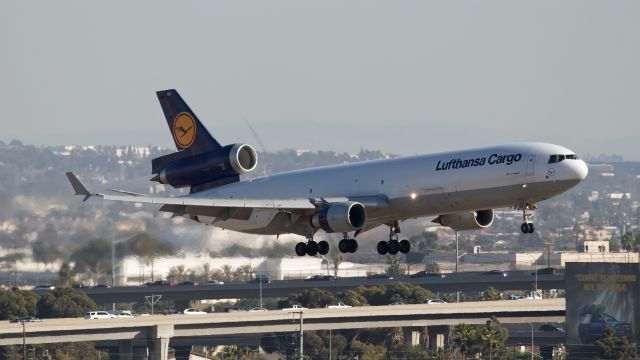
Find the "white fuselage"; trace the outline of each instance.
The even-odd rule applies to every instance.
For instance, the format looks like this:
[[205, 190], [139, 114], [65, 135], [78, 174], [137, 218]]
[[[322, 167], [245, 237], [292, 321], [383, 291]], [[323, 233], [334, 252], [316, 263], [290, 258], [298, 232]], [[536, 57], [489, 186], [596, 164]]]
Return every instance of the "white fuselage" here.
[[[559, 194], [574, 186], [586, 177], [588, 171], [585, 162], [575, 158], [575, 153], [565, 147], [543, 143], [518, 143], [416, 156], [412, 156], [298, 170], [243, 181], [192, 194], [193, 197], [242, 198], [356, 198], [380, 197], [386, 200], [385, 206], [367, 207], [367, 230], [390, 221], [475, 210], [517, 206], [519, 204], [533, 204]], [[282, 227], [276, 219], [282, 211], [274, 209], [260, 210], [254, 209], [247, 220], [222, 220], [211, 217], [197, 216], [198, 221], [237, 231], [260, 234], [302, 233], [286, 226]], [[549, 163], [551, 155], [573, 156], [558, 162]]]

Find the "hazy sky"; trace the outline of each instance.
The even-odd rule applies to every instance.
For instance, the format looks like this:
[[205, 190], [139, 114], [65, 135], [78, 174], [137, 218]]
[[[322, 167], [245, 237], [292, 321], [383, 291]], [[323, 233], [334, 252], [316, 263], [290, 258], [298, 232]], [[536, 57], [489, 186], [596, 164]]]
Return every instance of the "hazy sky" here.
[[151, 1], [3, 1], [0, 5], [0, 77], [1, 141], [16, 138], [31, 144], [100, 144], [173, 145], [154, 91], [175, 87], [221, 143], [248, 142], [259, 148], [242, 118], [248, 118], [270, 151], [287, 148], [357, 152], [361, 147], [403, 154], [411, 154], [515, 141], [544, 141], [565, 145], [580, 154], [618, 153], [630, 160], [640, 160], [638, 141], [640, 130], [640, 1], [315, 1]]

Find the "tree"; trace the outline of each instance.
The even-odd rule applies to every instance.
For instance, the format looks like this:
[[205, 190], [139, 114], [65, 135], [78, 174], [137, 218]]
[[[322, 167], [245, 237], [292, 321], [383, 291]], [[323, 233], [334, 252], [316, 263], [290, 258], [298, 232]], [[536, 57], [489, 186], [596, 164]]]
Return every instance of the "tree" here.
[[154, 261], [156, 257], [161, 256], [171, 255], [175, 253], [175, 250], [172, 244], [165, 240], [156, 237], [148, 233], [139, 233], [126, 241], [124, 246], [127, 252], [134, 255], [144, 264], [151, 264], [152, 270], [151, 277], [153, 281], [153, 269]]
[[479, 332], [480, 338], [484, 341], [485, 345], [488, 349], [489, 360], [493, 359], [493, 350], [499, 347], [503, 347], [505, 341], [508, 336], [507, 328], [500, 327], [499, 322], [494, 316], [486, 322], [485, 326], [481, 328]]
[[60, 285], [64, 287], [68, 287], [71, 283], [73, 283], [76, 276], [76, 274], [75, 267], [73, 266], [68, 262], [64, 262], [61, 266], [60, 270], [58, 272]]
[[94, 301], [87, 296], [84, 292], [69, 288], [57, 288], [41, 296], [37, 303], [37, 312], [39, 317], [44, 318], [75, 317], [79, 317], [83, 316], [85, 312], [95, 310], [97, 306]]
[[636, 351], [635, 347], [631, 345], [626, 337], [615, 336], [615, 331], [609, 327], [604, 328], [604, 336], [595, 342], [595, 344], [598, 349], [600, 358], [605, 359], [618, 359], [627, 360], [636, 359]]
[[404, 267], [402, 267], [400, 256], [396, 254], [397, 255], [387, 255], [386, 263], [389, 265], [385, 271], [387, 274], [395, 276], [404, 275], [405, 271]]
[[111, 242], [102, 238], [94, 238], [85, 245], [73, 252], [70, 257], [70, 261], [74, 262], [76, 271], [82, 273], [90, 271], [96, 276], [96, 280], [99, 281], [104, 274], [110, 274], [112, 265], [111, 260]]
[[465, 360], [468, 352], [470, 350], [477, 335], [474, 327], [464, 324], [459, 324], [454, 327], [453, 334], [453, 343], [455, 347], [460, 353], [462, 360]]
[[386, 348], [381, 345], [375, 345], [361, 342], [355, 339], [351, 341], [350, 347], [353, 353], [358, 356], [359, 359], [366, 360], [381, 360], [385, 359], [386, 355]]
[[36, 304], [38, 300], [37, 295], [30, 291], [0, 291], [0, 320], [7, 320], [23, 316], [36, 316]]
[[409, 238], [409, 241], [414, 245], [417, 250], [422, 251], [431, 251], [436, 249], [438, 240], [438, 235], [434, 232], [430, 232], [424, 231], [418, 235], [414, 235]]
[[490, 287], [484, 291], [482, 295], [482, 300], [485, 301], [490, 301], [501, 300], [502, 297], [500, 292], [496, 289], [494, 287]]
[[305, 307], [314, 308], [322, 308], [335, 303], [336, 300], [333, 294], [326, 290], [314, 288], [315, 289], [306, 289], [300, 292], [290, 294], [288, 298], [279, 302], [278, 306], [282, 308], [288, 307], [299, 304]]
[[176, 282], [181, 282], [185, 280], [187, 276], [187, 272], [185, 266], [183, 265], [177, 265], [179, 266], [174, 266], [170, 268], [168, 275], [168, 277], [173, 277]]

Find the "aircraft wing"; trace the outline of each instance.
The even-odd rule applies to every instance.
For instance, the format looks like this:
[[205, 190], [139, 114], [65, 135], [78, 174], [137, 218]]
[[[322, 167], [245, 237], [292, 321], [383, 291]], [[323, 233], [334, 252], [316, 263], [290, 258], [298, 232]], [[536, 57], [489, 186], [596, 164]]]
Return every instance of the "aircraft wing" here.
[[188, 196], [170, 197], [165, 197], [147, 196], [133, 193], [125, 192], [121, 195], [116, 195], [96, 193], [91, 193], [72, 172], [67, 172], [66, 174], [74, 189], [76, 195], [80, 195], [85, 196], [84, 201], [91, 197], [98, 197], [106, 200], [128, 202], [168, 205], [167, 208], [187, 207], [228, 208], [254, 208], [271, 209], [294, 210], [315, 210], [316, 206], [313, 199], [305, 198], [274, 199], [265, 199], [219, 198], [201, 198]]

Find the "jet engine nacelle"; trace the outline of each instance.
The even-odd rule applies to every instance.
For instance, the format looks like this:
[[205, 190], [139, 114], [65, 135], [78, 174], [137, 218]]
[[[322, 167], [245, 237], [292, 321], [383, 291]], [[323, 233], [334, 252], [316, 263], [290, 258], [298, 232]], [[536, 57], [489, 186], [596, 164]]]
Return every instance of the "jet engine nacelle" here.
[[492, 224], [494, 217], [494, 213], [493, 209], [488, 209], [486, 210], [479, 210], [468, 212], [464, 212], [442, 215], [432, 221], [455, 230], [474, 230], [488, 227]]
[[222, 147], [218, 150], [192, 156], [180, 158], [170, 163], [159, 171], [157, 176], [152, 179], [163, 184], [168, 184], [176, 188], [191, 186], [196, 186], [200, 184], [207, 183], [234, 177], [252, 171], [257, 166], [257, 154], [254, 148], [246, 144], [233, 144]]
[[366, 219], [366, 209], [361, 203], [355, 202], [346, 202], [342, 203], [332, 203], [317, 212], [312, 216], [311, 221], [313, 227], [322, 229], [328, 233], [337, 233], [354, 231], [359, 230], [365, 225]]

